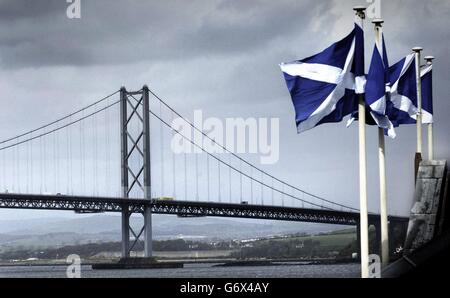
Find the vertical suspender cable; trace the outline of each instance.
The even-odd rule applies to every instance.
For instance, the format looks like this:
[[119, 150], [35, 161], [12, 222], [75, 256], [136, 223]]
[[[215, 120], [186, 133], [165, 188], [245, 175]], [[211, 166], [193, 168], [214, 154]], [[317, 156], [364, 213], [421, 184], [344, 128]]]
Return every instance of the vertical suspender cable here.
[[[42, 147], [42, 154], [43, 154], [41, 158], [42, 162], [41, 174], [41, 178], [43, 186], [43, 191], [44, 193], [47, 192], [47, 179], [44, 178], [47, 177], [47, 141], [45, 137], [41, 137]], [[44, 128], [44, 132], [45, 134], [45, 130]]]
[[60, 169], [60, 152], [59, 135], [59, 131], [57, 131], [55, 132], [56, 142], [56, 164], [57, 164], [56, 168], [57, 188], [57, 192], [59, 192], [61, 182], [59, 173]]
[[243, 191], [242, 170], [242, 161], [240, 160], [239, 170], [240, 176], [240, 203], [244, 202], [243, 201]]
[[185, 194], [185, 198], [186, 202], [188, 200], [187, 193], [187, 183], [188, 185], [187, 178], [187, 153], [184, 153], [184, 168], [185, 182], [184, 180], [185, 184], [184, 186], [185, 190], [184, 188]]
[[[33, 193], [34, 191], [34, 155], [33, 144], [34, 140], [32, 141], [31, 142], [31, 156], [30, 154], [31, 171], [30, 175], [31, 181], [31, 188]], [[30, 132], [30, 138], [34, 137], [33, 136], [32, 132], [31, 134]]]
[[[3, 165], [4, 165], [2, 170], [3, 174], [4, 185], [5, 191], [10, 187], [8, 179], [7, 181], [6, 172], [6, 150], [3, 150], [2, 153]], [[9, 167], [9, 162], [8, 164], [8, 169]]]
[[[105, 112], [105, 123], [104, 128], [105, 126], [106, 144], [106, 156], [107, 158], [105, 164], [105, 169], [106, 173], [104, 173], [105, 181], [105, 191], [108, 196], [109, 194], [107, 190], [109, 190], [108, 183], [108, 178], [110, 171], [110, 141], [109, 114], [110, 112], [108, 108]], [[108, 98], [105, 105], [109, 106], [109, 99]]]
[[4, 150], [1, 150], [2, 158], [2, 162], [1, 166], [2, 170], [1, 183], [1, 187], [0, 191], [2, 192], [5, 191], [6, 187], [5, 186], [5, 181], [4, 183], [5, 178], [3, 170], [5, 167], [5, 165], [4, 160], [5, 162], [4, 155]]
[[83, 161], [83, 156], [82, 151], [83, 153], [82, 146], [82, 126], [83, 121], [80, 121], [79, 124], [79, 166], [80, 178], [79, 182], [80, 188], [81, 193], [84, 194], [83, 183], [83, 169], [82, 165]]
[[10, 180], [10, 175], [6, 176], [6, 168], [7, 166], [9, 173], [10, 171], [10, 158], [7, 158], [7, 151], [5, 150], [4, 149], [2, 154], [3, 162], [4, 166], [2, 170], [5, 183], [5, 192], [10, 190], [10, 185], [11, 187]]
[[[232, 180], [231, 167], [228, 167], [229, 173], [229, 178], [228, 176], [229, 184], [229, 203], [232, 203]], [[229, 163], [231, 166], [231, 156], [229, 153]]]
[[39, 161], [40, 169], [40, 194], [44, 193], [43, 192], [43, 177], [44, 173], [43, 166], [43, 145], [42, 138], [43, 137], [39, 138], [39, 150], [40, 156]]
[[[17, 179], [16, 179], [17, 174], [16, 172], [17, 170], [16, 165], [17, 167], [16, 155], [16, 151], [17, 147], [14, 147], [13, 149], [12, 147], [13, 159], [13, 191], [16, 192], [16, 183]], [[17, 139], [15, 141], [17, 144]]]
[[[15, 146], [16, 154], [16, 179], [18, 180], [16, 180], [18, 192], [19, 193], [21, 192], [20, 185], [20, 162], [19, 164], [20, 156], [20, 149], [18, 145]], [[17, 139], [17, 143], [21, 142], [19, 141], [21, 140]]]
[[[13, 149], [13, 158], [14, 176], [14, 191], [17, 192], [21, 192], [19, 191], [18, 190], [18, 184], [17, 186], [18, 181], [17, 176], [18, 176], [17, 171], [18, 170], [17, 165], [17, 158], [18, 160], [17, 153], [17, 147], [16, 145]], [[17, 138], [16, 140], [16, 144], [18, 142]]]
[[218, 199], [220, 203], [221, 201], [221, 173], [220, 166], [220, 162], [218, 159], [217, 163], [218, 167]]
[[199, 181], [198, 164], [198, 153], [194, 152], [195, 156], [195, 169], [196, 175], [195, 173], [196, 179], [196, 201], [199, 201]]
[[[173, 185], [173, 197], [176, 198], [176, 161], [176, 156], [174, 151], [172, 149], [172, 161]], [[175, 130], [172, 130], [172, 139], [174, 138], [176, 134]], [[175, 118], [175, 116], [173, 112], [172, 113], [172, 123], [174, 122]]]
[[[164, 143], [163, 128], [163, 124], [160, 120], [160, 143], [161, 145], [160, 149], [161, 149], [160, 153], [161, 167], [160, 165], [161, 170], [161, 174], [160, 172], [161, 178], [161, 197], [165, 196], [164, 195], [164, 173]], [[160, 102], [159, 112], [161, 119], [163, 119], [162, 114], [162, 103]]]
[[95, 189], [95, 195], [99, 197], [100, 188], [99, 183], [100, 183], [99, 179], [100, 169], [100, 163], [98, 151], [99, 147], [99, 135], [98, 131], [100, 126], [99, 124], [100, 120], [98, 114], [94, 114], [94, 119], [96, 124], [94, 128], [95, 136], [95, 151], [96, 177], [95, 182], [96, 180]]
[[[22, 193], [22, 170], [21, 170], [23, 162], [22, 164], [21, 147], [21, 145], [17, 145], [18, 157], [17, 161], [18, 169], [18, 185], [19, 193]], [[20, 140], [17, 141], [20, 142]]]
[[96, 177], [95, 170], [95, 164], [94, 160], [95, 156], [95, 143], [94, 130], [95, 128], [94, 117], [91, 117], [91, 126], [90, 124], [91, 129], [87, 131], [90, 131], [91, 142], [88, 138], [88, 146], [91, 146], [91, 151], [90, 153], [92, 154], [90, 159], [92, 170], [92, 172], [91, 172], [93, 176], [90, 180], [92, 185], [91, 191], [91, 195], [94, 196], [95, 182]]
[[53, 139], [53, 174], [54, 186], [53, 190], [56, 195], [57, 192], [57, 176], [56, 171], [57, 173], [56, 156], [56, 132], [54, 132], [52, 133]]
[[[122, 126], [121, 121], [115, 121], [117, 124], [116, 131], [116, 135], [117, 139], [115, 143], [119, 145], [122, 137]], [[123, 196], [121, 184], [121, 175], [118, 175], [117, 183], [115, 184], [119, 187], [116, 188], [116, 192], [118, 197], [122, 197]], [[121, 109], [117, 107], [117, 114], [116, 119], [120, 119], [121, 115]], [[117, 158], [117, 169], [121, 169], [121, 158]], [[117, 157], [121, 156], [121, 151], [120, 146], [117, 146], [118, 150], [116, 155]]]
[[[9, 150], [8, 148], [6, 152], [5, 150], [4, 157], [6, 164], [7, 162], [8, 172], [10, 173], [12, 172], [11, 165], [11, 159]], [[12, 189], [12, 176], [10, 175], [6, 176], [6, 172], [4, 169], [4, 174], [7, 186], [9, 191], [13, 190]]]
[[264, 205], [264, 199], [263, 190], [264, 192], [263, 188], [264, 178], [262, 171], [260, 172], [261, 174], [261, 181], [260, 188], [261, 200], [261, 204]]
[[[69, 154], [70, 176], [69, 175], [70, 183], [70, 194], [74, 195], [73, 194], [74, 187], [73, 184], [73, 174], [74, 176], [73, 169], [73, 152], [72, 143], [73, 133], [73, 129], [70, 129], [69, 132], [68, 142], [69, 150]], [[69, 119], [69, 122], [71, 122], [71, 116]]]
[[295, 207], [296, 199], [294, 197], [295, 190], [291, 188], [291, 193], [292, 197], [291, 195], [292, 206]]
[[10, 173], [10, 178], [9, 180], [11, 191], [15, 192], [15, 163], [14, 158], [15, 154], [14, 152], [14, 148], [11, 148], [11, 150], [8, 155], [9, 163], [9, 168], [8, 166]]
[[274, 205], [274, 179], [271, 179], [271, 203], [273, 207]]
[[98, 143], [97, 136], [97, 118], [96, 114], [92, 117], [93, 121], [93, 125], [92, 128], [93, 128], [94, 148], [93, 152], [94, 154], [93, 159], [94, 176], [93, 195], [95, 196], [97, 195], [98, 187], [98, 175], [97, 170], [98, 165], [97, 150]]
[[[82, 189], [83, 195], [86, 195], [86, 181], [85, 162], [86, 164], [85, 157], [85, 142], [84, 125], [83, 121], [79, 122], [81, 123], [81, 134], [80, 132], [81, 143], [80, 141], [82, 152], [81, 164], [82, 170]], [[84, 110], [82, 113], [82, 117], [84, 118]]]
[[[70, 126], [66, 128], [66, 194], [70, 194], [70, 159], [71, 161], [70, 154], [70, 147], [69, 143], [70, 137]], [[69, 116], [69, 120], [70, 122], [70, 118]]]
[[210, 171], [209, 158], [209, 154], [210, 153], [206, 152], [207, 156], [207, 200], [209, 203], [210, 199]]
[[[32, 143], [33, 142], [32, 140], [28, 142], [29, 147], [27, 163], [27, 167], [29, 167], [29, 183], [30, 183], [29, 187], [30, 193], [34, 193], [33, 188], [33, 181], [32, 176], [33, 167], [32, 160], [32, 154], [33, 150]], [[30, 140], [32, 136], [30, 132], [29, 136]], [[28, 193], [28, 188], [27, 191]]]
[[30, 172], [29, 162], [30, 148], [30, 142], [27, 142], [26, 145], [26, 193], [29, 193], [30, 187], [30, 176], [29, 178]]
[[251, 196], [250, 194], [251, 199], [251, 203], [252, 205], [254, 204], [253, 191], [253, 169], [251, 166], [250, 171], [250, 186]]
[[[0, 192], [3, 192], [4, 190], [4, 176], [2, 172], [0, 183], [1, 183], [0, 186], [1, 187]], [[4, 168], [5, 167], [4, 163], [3, 154], [3, 150], [0, 150], [2, 152], [0, 152], [2, 155], [2, 159], [1, 168]]]
[[[45, 137], [41, 137], [42, 142], [43, 156], [41, 159], [42, 161], [42, 170], [43, 172], [41, 176], [42, 178], [41, 177], [43, 184], [43, 191], [44, 193], [47, 192], [47, 180], [45, 177], [49, 176], [47, 174], [47, 143], [46, 145], [47, 140]], [[44, 132], [45, 134], [45, 130], [44, 128]]]

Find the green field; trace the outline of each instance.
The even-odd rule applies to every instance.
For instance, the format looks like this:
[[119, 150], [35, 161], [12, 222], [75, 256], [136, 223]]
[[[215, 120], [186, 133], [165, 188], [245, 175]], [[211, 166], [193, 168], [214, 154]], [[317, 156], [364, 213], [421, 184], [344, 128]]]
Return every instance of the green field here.
[[345, 230], [345, 233], [335, 233], [323, 235], [307, 236], [306, 236], [291, 238], [292, 240], [309, 241], [307, 240], [320, 241], [320, 246], [345, 246], [349, 244], [353, 241], [357, 240], [356, 234], [355, 231], [353, 231]]
[[352, 253], [356, 250], [355, 245], [357, 238], [354, 228], [340, 231], [323, 234], [315, 235], [295, 236], [258, 240], [248, 243], [247, 247], [243, 247], [240, 253], [240, 258], [271, 258], [275, 257], [282, 258], [326, 258], [339, 256], [342, 257], [351, 257]]

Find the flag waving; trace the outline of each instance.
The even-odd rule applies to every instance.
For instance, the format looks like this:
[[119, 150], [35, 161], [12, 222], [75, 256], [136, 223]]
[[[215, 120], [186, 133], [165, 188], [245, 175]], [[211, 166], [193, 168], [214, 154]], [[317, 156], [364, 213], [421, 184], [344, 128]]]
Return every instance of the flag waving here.
[[378, 127], [386, 129], [390, 137], [392, 138], [396, 137], [393, 125], [386, 114], [386, 110], [387, 102], [390, 97], [390, 88], [389, 65], [385, 43], [384, 38], [384, 34], [381, 38], [381, 43], [376, 42], [374, 49], [370, 67], [367, 79], [365, 100], [371, 115]]
[[422, 93], [422, 124], [433, 124], [433, 103], [432, 80], [432, 65], [425, 65], [421, 70]]
[[348, 36], [316, 55], [299, 61], [279, 65], [283, 73], [295, 108], [298, 134], [324, 123], [340, 122], [345, 117], [358, 109], [358, 98], [354, 95], [364, 93], [365, 82], [364, 69], [364, 44], [363, 31], [361, 25], [355, 24], [355, 28]]
[[415, 124], [418, 112], [417, 105], [417, 90], [416, 77], [415, 56], [414, 52], [398, 62], [389, 69], [390, 76], [391, 92], [390, 100], [387, 105], [387, 113], [390, 120], [391, 120], [395, 127], [405, 124]]
[[[415, 62], [415, 54], [411, 54], [406, 57], [390, 68], [391, 96], [391, 104], [388, 100], [387, 111], [388, 115], [395, 127], [406, 124], [416, 124], [418, 110]], [[429, 124], [433, 123], [433, 110], [432, 77], [432, 65], [426, 65], [421, 68], [422, 96], [422, 124]]]

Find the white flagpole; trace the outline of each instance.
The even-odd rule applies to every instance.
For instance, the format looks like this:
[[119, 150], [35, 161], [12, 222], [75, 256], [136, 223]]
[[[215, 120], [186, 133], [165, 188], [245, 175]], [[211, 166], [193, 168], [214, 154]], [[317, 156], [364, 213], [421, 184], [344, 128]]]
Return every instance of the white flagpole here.
[[[366, 124], [366, 115], [364, 94], [359, 94], [359, 106], [358, 110], [359, 116], [359, 167], [360, 193], [360, 233], [361, 267], [361, 274], [362, 278], [369, 278], [369, 250], [368, 215], [367, 190], [367, 170], [366, 147], [366, 132], [365, 128]], [[356, 13], [356, 23], [363, 25], [365, 17], [365, 7], [361, 6], [353, 7]]]
[[[429, 160], [434, 160], [434, 147], [433, 128], [433, 123], [429, 123], [428, 126], [428, 152]], [[434, 58], [436, 57], [430, 56], [429, 56], [424, 57], [424, 58], [429, 66], [432, 66]]]
[[[387, 196], [386, 177], [385, 145], [385, 136], [383, 128], [378, 128], [379, 152], [379, 168], [380, 190], [380, 209], [381, 231], [381, 253], [382, 265], [385, 266], [389, 264], [389, 241], [388, 218]], [[376, 19], [371, 22], [375, 25], [375, 39], [378, 49], [381, 50], [381, 55], [383, 58], [382, 24], [385, 22], [381, 19]]]
[[423, 141], [422, 132], [422, 97], [420, 67], [421, 53], [424, 48], [416, 47], [412, 49], [415, 53], [415, 59], [417, 90], [417, 105], [418, 111], [416, 120], [417, 124], [417, 145], [416, 158], [415, 171], [417, 175], [417, 173], [419, 164], [422, 159], [422, 145]]

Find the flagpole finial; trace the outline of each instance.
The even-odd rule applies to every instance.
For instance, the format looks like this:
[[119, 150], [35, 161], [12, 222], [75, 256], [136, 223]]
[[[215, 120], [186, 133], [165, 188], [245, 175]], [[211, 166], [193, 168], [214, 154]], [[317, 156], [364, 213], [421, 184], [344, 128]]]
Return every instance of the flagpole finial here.
[[379, 18], [377, 19], [375, 19], [371, 22], [376, 26], [381, 27], [384, 22], [384, 20]]
[[363, 20], [365, 17], [365, 13], [366, 7], [362, 6], [354, 6], [353, 9], [359, 17], [360, 16]]
[[430, 64], [432, 63], [435, 58], [434, 56], [427, 56], [423, 58], [425, 59], [425, 61]]
[[354, 10], [358, 12], [364, 11], [367, 9], [365, 8], [367, 7], [363, 6], [359, 5], [361, 6], [354, 6], [353, 9]]
[[411, 49], [415, 52], [420, 52], [424, 49], [421, 47], [415, 47]]

